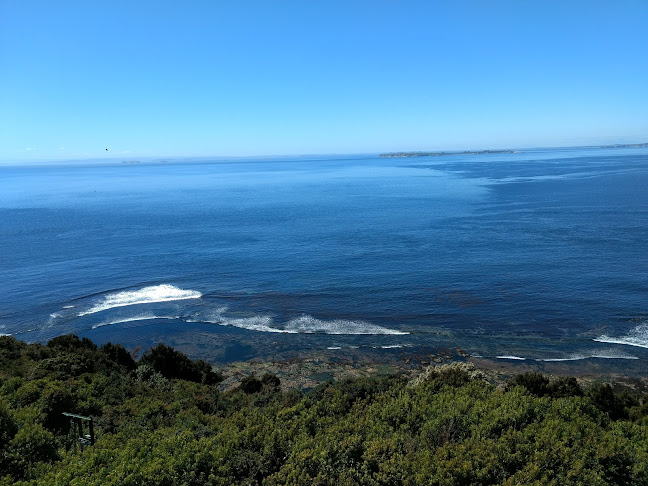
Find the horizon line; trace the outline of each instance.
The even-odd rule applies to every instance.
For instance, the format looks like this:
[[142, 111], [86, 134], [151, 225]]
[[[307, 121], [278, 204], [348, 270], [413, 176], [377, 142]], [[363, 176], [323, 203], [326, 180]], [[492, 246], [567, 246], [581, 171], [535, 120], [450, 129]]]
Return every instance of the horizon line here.
[[509, 150], [523, 151], [528, 150], [542, 150], [578, 148], [584, 149], [593, 148], [643, 148], [642, 145], [648, 145], [648, 142], [625, 142], [627, 143], [603, 144], [573, 145], [530, 146], [524, 147], [508, 147], [469, 149], [455, 149], [401, 150], [370, 152], [331, 152], [309, 153], [260, 154], [252, 155], [144, 155], [130, 154], [99, 156], [82, 156], [70, 158], [55, 158], [51, 157], [14, 159], [0, 157], [0, 164], [5, 165], [13, 163], [64, 162], [105, 161], [127, 161], [135, 159], [163, 159], [158, 161], [185, 159], [217, 159], [221, 160], [234, 159], [269, 158], [294, 157], [314, 157], [347, 155], [352, 156], [378, 156], [383, 154], [406, 153], [423, 153], [428, 152], [454, 154], [460, 154], [464, 152], [479, 152]]

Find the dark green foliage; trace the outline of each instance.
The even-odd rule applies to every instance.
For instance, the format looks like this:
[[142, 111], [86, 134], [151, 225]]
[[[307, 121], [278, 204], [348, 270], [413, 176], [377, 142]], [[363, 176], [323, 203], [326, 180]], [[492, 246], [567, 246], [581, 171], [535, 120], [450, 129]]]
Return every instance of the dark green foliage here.
[[43, 424], [49, 430], [60, 432], [67, 430], [68, 420], [63, 416], [63, 412], [75, 412], [77, 400], [73, 393], [61, 383], [53, 382], [49, 382], [43, 392], [39, 401], [39, 409], [44, 413]]
[[8, 468], [8, 461], [7, 459], [9, 443], [18, 431], [18, 426], [13, 416], [4, 402], [0, 397], [0, 473]]
[[583, 391], [582, 389], [574, 377], [565, 377], [567, 378], [560, 377], [551, 382], [548, 388], [549, 395], [554, 398], [576, 397], [583, 396]]
[[8, 454], [10, 463], [9, 468], [10, 474], [14, 477], [20, 479], [30, 476], [30, 470], [33, 465], [40, 462], [53, 462], [59, 458], [56, 441], [54, 435], [39, 424], [29, 423], [22, 426], [9, 443], [10, 453]]
[[627, 397], [627, 395], [619, 396], [615, 394], [612, 388], [609, 384], [595, 384], [587, 390], [587, 395], [598, 409], [609, 415], [610, 418], [615, 420], [628, 417], [628, 412], [626, 409], [626, 404], [631, 405], [630, 401]]
[[522, 386], [531, 393], [539, 397], [548, 396], [555, 398], [578, 397], [583, 396], [584, 392], [574, 377], [560, 377], [556, 378], [552, 381], [546, 376], [537, 372], [528, 372], [516, 376], [508, 383], [507, 388], [509, 390], [516, 386]]
[[212, 367], [207, 363], [201, 360], [195, 362], [191, 360], [184, 354], [166, 345], [160, 343], [141, 358], [140, 364], [145, 364], [150, 366], [156, 371], [166, 378], [176, 378], [211, 385], [217, 384], [222, 380], [222, 376], [212, 370]]
[[137, 366], [135, 361], [127, 350], [120, 344], [115, 345], [109, 342], [100, 348], [100, 351], [105, 354], [107, 359], [112, 362], [123, 367], [125, 369], [132, 372]]
[[0, 336], [0, 360], [1, 362], [18, 359], [20, 357], [21, 351], [26, 346], [23, 342], [17, 340], [12, 336]]
[[262, 387], [269, 392], [275, 392], [279, 391], [281, 383], [279, 377], [270, 373], [265, 373], [261, 379]]
[[64, 349], [70, 351], [86, 349], [85, 350], [94, 351], [98, 348], [92, 341], [87, 338], [79, 339], [75, 334], [69, 334], [56, 337], [51, 340], [46, 345], [51, 348], [55, 348]]
[[634, 421], [640, 423], [644, 425], [648, 425], [648, 394], [645, 394], [641, 400], [637, 400], [636, 402], [629, 411], [629, 418]]
[[262, 389], [263, 385], [262, 381], [257, 378], [253, 375], [244, 377], [239, 385], [239, 389], [243, 391], [244, 393], [249, 394], [259, 393]]
[[521, 386], [527, 389], [531, 393], [539, 397], [545, 396], [549, 394], [549, 384], [550, 380], [542, 374], [537, 372], [528, 372], [516, 376], [510, 381], [508, 387], [509, 389], [515, 386]]
[[[512, 380], [505, 391], [494, 387], [465, 366], [438, 367], [409, 382], [397, 377], [352, 379], [326, 383], [305, 394], [295, 389], [282, 392], [279, 378], [271, 374], [247, 377], [232, 391], [222, 392], [213, 386], [209, 364], [193, 361], [169, 347], [160, 344], [136, 365], [125, 349], [117, 345], [95, 347], [72, 336], [41, 347], [0, 338], [0, 436], [0, 484], [18, 484], [149, 485], [384, 485], [525, 484], [648, 485], [647, 400], [616, 391], [607, 385], [595, 385], [584, 392], [574, 378], [549, 379], [541, 374], [527, 374]], [[94, 416], [97, 444], [82, 451], [67, 439], [61, 410]], [[60, 363], [84, 363], [89, 360], [91, 371], [81, 372]]]
[[280, 390], [280, 378], [270, 373], [265, 373], [260, 379], [253, 375], [247, 376], [242, 379], [238, 389], [249, 395], [261, 393], [265, 394], [266, 396], [257, 398], [255, 402], [257, 404], [261, 404], [268, 399], [267, 395], [272, 395]]

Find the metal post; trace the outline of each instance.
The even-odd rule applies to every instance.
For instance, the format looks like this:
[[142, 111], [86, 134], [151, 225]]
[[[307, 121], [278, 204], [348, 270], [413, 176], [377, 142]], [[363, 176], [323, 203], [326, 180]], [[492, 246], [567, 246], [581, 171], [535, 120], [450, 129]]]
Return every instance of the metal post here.
[[94, 431], [93, 420], [94, 419], [90, 418], [89, 423], [90, 441], [91, 445], [94, 445], [95, 441]]

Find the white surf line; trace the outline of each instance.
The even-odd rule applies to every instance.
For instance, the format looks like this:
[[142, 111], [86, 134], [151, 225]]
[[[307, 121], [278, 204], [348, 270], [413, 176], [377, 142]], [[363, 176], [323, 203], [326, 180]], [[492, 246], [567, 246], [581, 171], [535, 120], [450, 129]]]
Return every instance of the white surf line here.
[[285, 329], [308, 334], [314, 333], [340, 335], [406, 335], [410, 332], [399, 331], [390, 329], [363, 321], [358, 321], [338, 319], [326, 321], [315, 318], [309, 315], [305, 315], [291, 320], [286, 324]]
[[149, 316], [139, 316], [127, 318], [118, 319], [114, 320], [93, 325], [91, 329], [95, 329], [101, 327], [118, 324], [132, 322], [156, 319], [175, 319], [179, 317], [165, 316], [159, 316], [151, 315]]
[[168, 284], [145, 287], [141, 289], [133, 291], [124, 291], [106, 295], [104, 296], [102, 301], [85, 311], [80, 312], [76, 315], [80, 317], [114, 308], [133, 305], [192, 299], [197, 299], [202, 297], [201, 292], [190, 290], [184, 290]]
[[603, 343], [614, 344], [625, 345], [644, 348], [648, 348], [648, 342], [639, 341], [639, 339], [631, 337], [623, 338], [614, 338], [606, 336], [602, 336], [598, 338], [594, 338], [593, 341]]

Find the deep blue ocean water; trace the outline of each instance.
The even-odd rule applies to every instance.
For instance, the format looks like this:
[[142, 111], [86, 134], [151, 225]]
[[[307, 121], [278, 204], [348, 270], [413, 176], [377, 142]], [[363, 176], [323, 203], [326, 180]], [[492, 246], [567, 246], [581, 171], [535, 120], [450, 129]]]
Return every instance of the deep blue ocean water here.
[[524, 150], [520, 153], [383, 159], [374, 155], [287, 157], [125, 163], [115, 162], [0, 166], [0, 331], [28, 341], [42, 341], [71, 331], [101, 343], [111, 341], [145, 348], [160, 341], [172, 343], [193, 356], [219, 362], [245, 358], [281, 356], [290, 351], [369, 349], [394, 350], [430, 346], [460, 346], [473, 355], [541, 360], [648, 360], [648, 149], [579, 148]]

